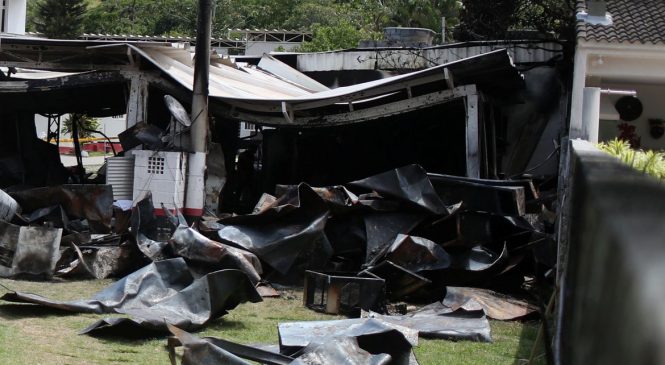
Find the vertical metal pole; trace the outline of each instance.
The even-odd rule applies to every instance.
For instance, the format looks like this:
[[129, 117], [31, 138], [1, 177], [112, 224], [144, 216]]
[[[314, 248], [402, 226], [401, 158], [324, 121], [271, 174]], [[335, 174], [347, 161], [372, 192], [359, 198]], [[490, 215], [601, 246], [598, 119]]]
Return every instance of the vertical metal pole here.
[[441, 44], [445, 44], [446, 42], [446, 19], [445, 17], [441, 17]]
[[209, 67], [212, 13], [212, 0], [199, 0], [198, 11], [197, 32], [195, 52], [192, 108], [191, 115], [192, 124], [191, 129], [191, 145], [193, 152], [189, 154], [186, 197], [184, 214], [195, 220], [203, 216], [205, 190], [204, 185], [208, 132], [208, 101]]

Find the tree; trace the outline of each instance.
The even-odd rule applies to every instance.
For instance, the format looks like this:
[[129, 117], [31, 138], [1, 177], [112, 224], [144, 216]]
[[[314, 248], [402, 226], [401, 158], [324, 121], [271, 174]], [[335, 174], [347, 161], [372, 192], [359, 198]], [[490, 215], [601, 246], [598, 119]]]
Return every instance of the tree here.
[[67, 39], [76, 38], [82, 33], [82, 23], [86, 8], [85, 0], [44, 0], [38, 4], [36, 10], [35, 29], [50, 38], [56, 38]]
[[441, 28], [441, 18], [446, 17], [446, 27], [450, 28], [457, 25], [459, 12], [462, 6], [461, 1], [455, 0], [386, 0], [385, 5], [390, 12], [390, 18], [388, 24], [392, 26], [415, 27], [427, 28], [439, 32]]
[[312, 29], [313, 34], [312, 41], [303, 43], [299, 50], [303, 52], [317, 52], [344, 49], [353, 48], [357, 47], [359, 41], [364, 40], [374, 39], [378, 38], [378, 34], [374, 32], [370, 32], [363, 29], [359, 29], [347, 21], [343, 21], [333, 26], [328, 26], [314, 25]]
[[541, 33], [551, 33], [555, 35], [560, 39], [571, 41], [575, 41], [575, 0], [522, 0], [518, 12], [517, 17], [518, 23], [515, 25], [520, 28], [525, 28], [537, 30]]
[[497, 0], [493, 1], [479, 0], [464, 0], [460, 16], [461, 26], [456, 38], [462, 40], [505, 39], [508, 31], [512, 29], [527, 30], [534, 30], [544, 35], [548, 34], [564, 40], [574, 41], [575, 9], [575, 0]]
[[505, 39], [508, 29], [514, 24], [516, 19], [515, 15], [520, 5], [520, 0], [496, 0], [492, 1], [478, 0], [465, 0], [460, 13], [461, 29], [461, 38], [478, 39], [476, 40], [489, 39]]
[[77, 123], [79, 127], [78, 130], [79, 138], [88, 138], [94, 136], [94, 130], [98, 130], [99, 126], [99, 121], [95, 118], [90, 117], [84, 114], [69, 114], [67, 118], [63, 120], [62, 133], [71, 135], [73, 130], [73, 124]]

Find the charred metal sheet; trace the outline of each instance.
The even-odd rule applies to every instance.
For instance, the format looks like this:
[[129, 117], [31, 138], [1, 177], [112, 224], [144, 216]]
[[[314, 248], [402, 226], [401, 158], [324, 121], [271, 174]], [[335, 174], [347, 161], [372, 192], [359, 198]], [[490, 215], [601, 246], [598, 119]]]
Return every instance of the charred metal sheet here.
[[[439, 215], [446, 215], [450, 214], [450, 210], [441, 199], [430, 182], [424, 169], [417, 165], [409, 165], [389, 171], [360, 180], [349, 183], [349, 185], [375, 191], [383, 195], [401, 200], [419, 207], [431, 213]], [[450, 205], [457, 203], [451, 200], [445, 201]]]
[[19, 276], [48, 277], [52, 276], [58, 258], [62, 229], [45, 227], [20, 227], [0, 220], [0, 277], [8, 277]]
[[[345, 187], [340, 185], [324, 187], [309, 187], [316, 193], [317, 193], [322, 200], [327, 203], [332, 212], [342, 211], [346, 211], [345, 207], [351, 207], [357, 205], [359, 202], [359, 198]], [[293, 190], [298, 188], [298, 185], [276, 185], [275, 192], [277, 196], [281, 197], [288, 194]]]
[[[389, 355], [390, 360], [389, 364], [406, 365], [413, 363], [417, 364], [410, 349], [418, 343], [417, 331], [382, 319], [357, 318], [345, 320], [295, 322], [279, 323], [278, 328], [281, 353], [289, 353], [296, 352], [292, 356], [302, 358], [302, 355], [313, 352], [317, 353], [316, 349], [331, 351], [331, 355], [344, 352], [340, 347], [350, 346], [357, 352], [365, 351], [370, 354], [377, 355], [385, 354]], [[313, 364], [340, 363], [332, 360], [328, 362], [313, 362]], [[356, 340], [355, 344], [340, 339], [351, 338]], [[385, 361], [385, 356], [376, 360]], [[328, 343], [333, 347], [325, 347]], [[363, 364], [368, 362], [359, 362]]]
[[[227, 353], [231, 354], [238, 357], [258, 362], [262, 364], [275, 365], [286, 365], [292, 363], [293, 358], [285, 355], [249, 346], [239, 344], [217, 338], [208, 337], [201, 339], [174, 326], [168, 325], [169, 330], [176, 338], [169, 338], [167, 345], [169, 349], [172, 364], [175, 364], [175, 347], [184, 346], [183, 364], [198, 365], [227, 364], [229, 359]], [[249, 364], [243, 361], [241, 364]], [[231, 360], [236, 360], [236, 358], [231, 358]]]
[[267, 209], [273, 205], [277, 199], [277, 198], [269, 194], [265, 193], [263, 193], [254, 208], [252, 213], [255, 214], [259, 213], [264, 210]]
[[16, 213], [20, 213], [21, 208], [18, 204], [12, 197], [2, 190], [0, 190], [0, 220], [11, 221]]
[[430, 240], [420, 237], [399, 234], [387, 252], [385, 259], [401, 266], [408, 270], [416, 272], [445, 269], [451, 265], [451, 259], [447, 252], [440, 246]]
[[[355, 330], [355, 334], [364, 333], [373, 333], [376, 331], [382, 332], [388, 327], [391, 329], [395, 329], [402, 333], [405, 340], [413, 346], [418, 345], [418, 334], [416, 330], [400, 325], [394, 325], [389, 321], [383, 318], [373, 320], [367, 327], [362, 327], [364, 323], [368, 322], [368, 318], [354, 318], [352, 319], [313, 321], [285, 322], [278, 324], [278, 329], [280, 348], [280, 353], [294, 353], [307, 346], [311, 343], [322, 343], [327, 339], [353, 329], [353, 327], [361, 326], [360, 330]], [[383, 316], [389, 319], [390, 316]]]
[[305, 281], [303, 299], [305, 306], [311, 309], [332, 314], [344, 313], [349, 314], [360, 313], [361, 310], [370, 310], [383, 312], [382, 308], [385, 297], [385, 280], [375, 278], [362, 278], [350, 273], [316, 272], [307, 270], [305, 274]]
[[406, 269], [390, 261], [382, 261], [382, 262], [365, 270], [361, 271], [358, 275], [362, 277], [371, 277], [384, 279], [386, 283], [386, 293], [388, 298], [392, 300], [402, 299], [431, 283], [430, 280], [416, 273]]
[[413, 345], [417, 343], [417, 336], [414, 331], [398, 326], [387, 324], [382, 321], [373, 319], [361, 319], [349, 324], [351, 326], [335, 328], [335, 332], [327, 330], [325, 336], [318, 333], [312, 337], [311, 341], [303, 342], [302, 346], [295, 346], [288, 349], [298, 351], [294, 355], [288, 356], [216, 338], [198, 338], [174, 326], [167, 326], [176, 338], [167, 341], [172, 364], [176, 364], [175, 347], [184, 346], [182, 363], [190, 365], [239, 364], [249, 364], [240, 358], [271, 365], [297, 364], [301, 365], [334, 364], [362, 365], [367, 364], [377, 365], [386, 364], [402, 365], [418, 365], [411, 350]]
[[117, 241], [108, 243], [100, 242], [100, 240], [88, 240], [83, 246], [71, 241], [66, 244], [70, 245], [61, 253], [61, 257], [57, 266], [57, 275], [62, 277], [67, 276], [74, 276], [81, 275], [99, 279], [122, 276], [136, 268], [140, 262], [139, 259], [140, 253], [135, 245], [128, 242], [124, 242], [120, 243], [118, 236]]
[[446, 295], [441, 304], [449, 309], [453, 312], [462, 309], [466, 311], [473, 311], [482, 310], [489, 318], [500, 320], [512, 320], [527, 316], [537, 311], [537, 308], [525, 301], [520, 300], [488, 290], [484, 289], [457, 287], [447, 287]]
[[150, 125], [144, 122], [138, 122], [137, 124], [120, 133], [118, 137], [124, 151], [128, 151], [137, 146], [143, 145], [150, 150], [162, 150], [164, 146], [161, 138], [164, 131], [154, 125]]
[[27, 213], [40, 209], [59, 205], [64, 209], [68, 216], [87, 220], [90, 225], [91, 230], [95, 233], [105, 233], [110, 232], [113, 212], [113, 198], [111, 185], [63, 185], [52, 187], [44, 187], [20, 191], [10, 194]]
[[[364, 221], [364, 213], [359, 210], [351, 212], [330, 216], [326, 223], [325, 230], [325, 234], [329, 241], [334, 251], [334, 256], [338, 258], [342, 257], [354, 261], [354, 266], [347, 269], [354, 271], [359, 267], [361, 259], [364, 255], [365, 248], [367, 239]], [[344, 269], [338, 270], [343, 271]]]
[[131, 232], [135, 237], [137, 245], [140, 251], [149, 258], [154, 261], [167, 259], [173, 256], [169, 251], [170, 247], [167, 241], [172, 235], [178, 223], [171, 223], [167, 225], [159, 222], [154, 212], [154, 207], [150, 192], [148, 192], [140, 198], [132, 209], [130, 220]]
[[504, 271], [510, 263], [510, 258], [507, 247], [504, 245], [502, 251], [498, 254], [487, 249], [481, 246], [477, 246], [467, 251], [461, 253], [451, 254], [451, 264], [447, 269], [429, 271], [426, 276], [436, 282], [440, 287], [448, 285], [457, 286], [470, 286], [483, 285]]
[[[184, 346], [184, 352], [182, 358], [182, 365], [214, 365], [218, 364], [239, 365], [251, 365], [237, 356], [223, 349], [184, 331], [175, 326], [168, 324], [168, 329], [177, 339], [180, 345]], [[174, 344], [168, 344], [171, 365], [177, 365]]]
[[18, 214], [18, 216], [21, 220], [27, 224], [31, 224], [41, 219], [53, 214], [57, 210], [59, 214], [61, 207], [57, 206], [48, 207], [42, 208], [35, 210], [29, 214]]
[[193, 229], [181, 224], [176, 230], [171, 238], [170, 242], [176, 255], [195, 261], [212, 264], [218, 264], [226, 268], [235, 268], [244, 272], [250, 279], [253, 283], [257, 283], [261, 280], [260, 275], [262, 272], [261, 264], [256, 256], [250, 252], [226, 245], [209, 239]]
[[177, 213], [175, 214], [169, 209], [167, 208], [163, 202], [162, 201], [161, 206], [162, 210], [167, 218], [170, 224], [175, 228], [179, 227], [180, 226], [187, 226], [188, 224], [185, 217], [183, 215], [180, 211], [176, 205], [175, 209]]
[[534, 232], [535, 228], [523, 217], [508, 217], [478, 212], [463, 212], [458, 217], [457, 225], [458, 233], [458, 241], [469, 245], [478, 244], [488, 244], [496, 242], [510, 242], [512, 238], [519, 234], [529, 232]]
[[280, 293], [269, 284], [264, 282], [259, 282], [255, 287], [257, 291], [261, 296], [263, 298], [270, 297], [268, 298], [273, 298], [280, 297]]
[[497, 269], [507, 262], [508, 255], [507, 248], [505, 245], [499, 255], [481, 246], [476, 246], [467, 252], [460, 254], [452, 255], [452, 262], [450, 268], [454, 270], [459, 270], [477, 272], [490, 271], [488, 270]]
[[365, 262], [370, 265], [376, 263], [378, 259], [385, 255], [386, 251], [394, 241], [398, 234], [407, 234], [421, 222], [425, 218], [424, 214], [413, 212], [377, 212], [364, 215], [364, 220], [367, 240], [366, 241], [366, 253]]
[[539, 199], [539, 194], [534, 185], [532, 180], [528, 179], [509, 180], [505, 180], [483, 179], [441, 174], [427, 173], [428, 177], [433, 181], [438, 181], [449, 180], [469, 182], [484, 185], [491, 186], [520, 187], [524, 188], [525, 201], [530, 201]]
[[218, 233], [223, 243], [228, 243], [245, 249], [255, 254], [263, 261], [282, 274], [287, 274], [299, 260], [305, 260], [309, 267], [322, 266], [332, 253], [332, 249], [324, 233], [325, 224], [329, 213], [327, 205], [314, 190], [305, 184], [300, 184], [297, 189], [293, 189], [278, 199], [274, 206], [257, 214], [227, 218], [219, 221], [224, 226]]
[[137, 245], [140, 251], [147, 257], [153, 261], [158, 261], [168, 259], [171, 255], [165, 253], [170, 244], [166, 241], [156, 241], [151, 239], [147, 237], [143, 234], [139, 232], [137, 235]]
[[165, 321], [186, 329], [197, 329], [212, 319], [223, 315], [241, 303], [248, 301], [257, 302], [261, 299], [251, 282], [243, 272], [236, 270], [226, 270], [216, 271], [194, 280], [186, 264], [182, 258], [155, 262], [129, 275], [94, 295], [92, 299], [67, 302], [53, 301], [38, 295], [14, 292], [6, 294], [0, 299], [15, 302], [30, 303], [74, 312], [117, 313], [129, 315], [129, 319], [107, 319], [100, 321], [85, 329], [82, 333], [101, 333], [117, 325], [135, 327], [137, 331], [144, 329], [150, 331], [162, 331], [166, 329]]
[[[140, 307], [148, 306], [163, 300], [184, 289], [194, 280], [190, 273], [185, 262], [182, 258], [174, 259], [155, 262], [121, 279], [94, 295], [91, 299], [68, 302], [53, 301], [35, 294], [23, 293], [8, 293], [3, 296], [2, 300], [37, 304], [73, 312], [104, 313], [112, 313], [116, 309]], [[144, 290], [140, 292], [140, 288], [152, 288], [149, 292]]]
[[435, 310], [425, 307], [425, 308], [407, 315], [399, 316], [386, 316], [373, 313], [371, 317], [383, 320], [383, 321], [417, 330], [419, 336], [426, 338], [430, 338], [456, 340], [464, 340], [482, 342], [492, 342], [490, 325], [483, 311], [458, 311], [450, 313], [446, 310]]
[[525, 188], [521, 186], [504, 185], [506, 183], [500, 182], [495, 185], [490, 185], [486, 182], [480, 183], [473, 179], [461, 179], [455, 178], [445, 175], [435, 175], [429, 174], [429, 179], [434, 189], [443, 202], [450, 204], [462, 201], [464, 209], [492, 213], [507, 216], [521, 216], [526, 213], [525, 204]]
[[401, 364], [408, 365], [408, 360], [406, 363], [393, 361], [390, 355], [385, 353], [376, 354], [372, 354], [362, 349], [358, 343], [358, 339], [351, 337], [336, 338], [332, 341], [328, 341], [321, 344], [311, 344], [302, 351], [305, 353], [293, 361], [290, 365], [315, 365], [338, 364], [358, 364], [378, 365]]

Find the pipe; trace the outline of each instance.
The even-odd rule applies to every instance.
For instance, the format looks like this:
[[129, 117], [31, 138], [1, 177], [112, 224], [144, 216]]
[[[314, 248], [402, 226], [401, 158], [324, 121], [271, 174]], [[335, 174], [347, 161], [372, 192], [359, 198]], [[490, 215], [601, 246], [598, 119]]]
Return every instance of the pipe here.
[[194, 220], [199, 219], [203, 214], [205, 190], [204, 181], [207, 148], [208, 130], [208, 95], [212, 10], [212, 0], [199, 0], [198, 7], [197, 34], [195, 51], [192, 105], [191, 118], [192, 122], [191, 131], [191, 145], [193, 152], [188, 155], [188, 166], [187, 185], [184, 214]]
[[634, 90], [622, 90], [606, 89], [602, 89], [600, 90], [601, 94], [612, 95], [617, 95], [632, 96], [636, 97], [638, 93]]

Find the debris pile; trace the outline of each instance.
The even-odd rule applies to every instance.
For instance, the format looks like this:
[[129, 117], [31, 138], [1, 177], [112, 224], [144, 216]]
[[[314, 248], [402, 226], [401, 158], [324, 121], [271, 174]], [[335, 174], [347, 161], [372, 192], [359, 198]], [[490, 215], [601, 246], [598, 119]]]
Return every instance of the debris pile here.
[[[100, 278], [129, 274], [87, 300], [60, 302], [29, 293], [9, 292], [1, 300], [34, 304], [75, 312], [123, 314], [98, 321], [81, 332], [91, 334], [141, 335], [171, 332], [170, 347], [175, 362], [174, 347], [184, 346], [183, 363], [194, 364], [224, 363], [245, 364], [245, 359], [271, 364], [325, 364], [342, 357], [352, 364], [417, 364], [411, 350], [419, 337], [491, 342], [489, 319], [509, 320], [528, 316], [536, 311], [532, 305], [497, 292], [517, 294], [525, 283], [525, 277], [535, 277], [534, 266], [547, 264], [548, 235], [527, 219], [527, 213], [538, 211], [538, 195], [529, 180], [505, 181], [482, 180], [426, 173], [420, 166], [410, 165], [343, 185], [314, 188], [305, 183], [277, 187], [275, 196], [265, 194], [252, 214], [205, 218], [196, 225], [189, 225], [178, 209], [160, 207], [165, 216], [159, 216], [148, 192], [129, 209], [114, 199], [109, 185], [67, 185], [16, 192], [3, 197], [7, 212], [14, 212], [12, 223], [0, 220], [0, 276], [84, 276]], [[304, 304], [315, 310], [357, 317], [344, 320], [280, 323], [279, 328], [279, 354], [212, 338], [200, 339], [184, 331], [196, 330], [243, 302], [261, 302], [261, 295], [279, 295], [268, 283], [304, 286]], [[429, 304], [407, 314], [400, 302]]]

